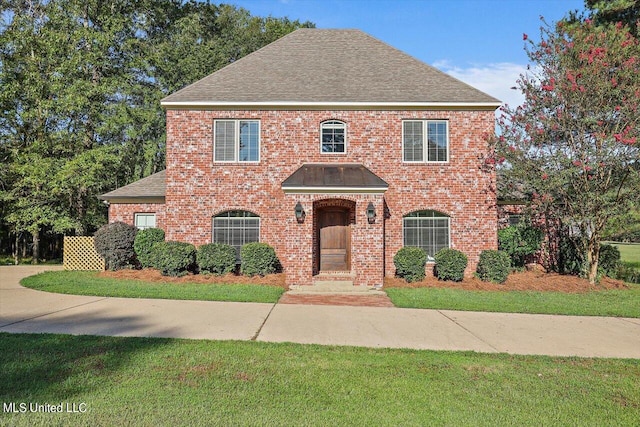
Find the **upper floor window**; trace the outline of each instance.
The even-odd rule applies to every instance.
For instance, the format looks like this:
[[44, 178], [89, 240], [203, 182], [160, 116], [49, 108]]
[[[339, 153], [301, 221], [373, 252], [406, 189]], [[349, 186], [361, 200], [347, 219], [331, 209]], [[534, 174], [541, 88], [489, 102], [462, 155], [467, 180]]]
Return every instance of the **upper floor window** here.
[[330, 120], [321, 123], [321, 153], [346, 153], [346, 124], [343, 122], [335, 120]]
[[405, 120], [403, 123], [403, 160], [406, 162], [446, 162], [448, 159], [448, 123], [446, 120]]
[[135, 226], [141, 230], [149, 228], [156, 228], [156, 213], [136, 213], [134, 217]]
[[221, 162], [259, 162], [260, 141], [258, 120], [214, 120], [214, 161]]

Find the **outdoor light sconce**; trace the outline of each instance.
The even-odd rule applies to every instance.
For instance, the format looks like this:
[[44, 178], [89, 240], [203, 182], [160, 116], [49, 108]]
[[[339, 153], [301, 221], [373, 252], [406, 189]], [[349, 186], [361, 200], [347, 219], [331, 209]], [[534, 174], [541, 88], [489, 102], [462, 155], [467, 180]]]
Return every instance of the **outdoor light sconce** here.
[[295, 216], [298, 223], [303, 223], [305, 218], [306, 214], [300, 202], [297, 202], [296, 206], [295, 207]]
[[376, 215], [375, 208], [372, 202], [369, 202], [368, 206], [367, 207], [366, 213], [369, 224], [373, 224], [375, 221]]

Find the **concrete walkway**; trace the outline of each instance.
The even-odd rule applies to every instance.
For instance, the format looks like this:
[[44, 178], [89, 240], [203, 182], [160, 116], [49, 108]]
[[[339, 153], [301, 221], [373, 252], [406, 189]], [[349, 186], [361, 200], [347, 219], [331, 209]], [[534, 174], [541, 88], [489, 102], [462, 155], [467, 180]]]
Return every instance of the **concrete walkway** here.
[[390, 307], [363, 307], [211, 302], [113, 298], [63, 295], [31, 290], [19, 286], [22, 277], [60, 267], [0, 266], [0, 332], [25, 333], [59, 333], [120, 336], [138, 336], [225, 340], [254, 340], [268, 342], [290, 342], [316, 344], [444, 350], [466, 350], [491, 353], [530, 354], [560, 356], [640, 358], [640, 319], [467, 312], [443, 310], [402, 309]]

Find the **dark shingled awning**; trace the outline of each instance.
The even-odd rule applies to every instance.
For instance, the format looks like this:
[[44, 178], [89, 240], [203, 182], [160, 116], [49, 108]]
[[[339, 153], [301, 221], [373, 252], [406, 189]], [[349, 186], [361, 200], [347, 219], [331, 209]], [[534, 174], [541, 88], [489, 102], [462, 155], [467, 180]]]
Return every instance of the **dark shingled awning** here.
[[387, 183], [364, 166], [360, 164], [304, 164], [282, 183], [282, 188], [285, 193], [306, 193], [310, 192], [349, 193], [383, 193], [389, 188]]

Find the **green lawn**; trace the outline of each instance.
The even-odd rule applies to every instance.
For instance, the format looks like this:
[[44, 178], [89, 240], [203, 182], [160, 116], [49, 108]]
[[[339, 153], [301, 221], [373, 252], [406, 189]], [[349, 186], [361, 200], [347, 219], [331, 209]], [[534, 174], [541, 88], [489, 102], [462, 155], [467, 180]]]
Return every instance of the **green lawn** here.
[[621, 261], [625, 263], [629, 263], [633, 264], [636, 268], [640, 269], [640, 244], [631, 244], [619, 243], [611, 242], [610, 244], [614, 245], [619, 249], [621, 256]]
[[[518, 291], [504, 292], [470, 291], [448, 288], [387, 288], [386, 292], [397, 307], [459, 310], [573, 315], [640, 317], [640, 285], [631, 285], [629, 290], [596, 291], [582, 294], [571, 294], [556, 292], [526, 292]], [[60, 271], [43, 273], [23, 279], [20, 283], [26, 287], [49, 292], [82, 295], [140, 298], [276, 303], [285, 289], [276, 286], [254, 285], [151, 283], [135, 280], [120, 280], [100, 277], [94, 272]]]
[[575, 315], [599, 316], [640, 317], [640, 285], [629, 285], [631, 289], [621, 290], [593, 291], [588, 293], [572, 294], [557, 292], [540, 292], [518, 291], [503, 292], [489, 291], [471, 291], [449, 288], [391, 288], [385, 289], [391, 300], [397, 307], [499, 312]]
[[276, 303], [284, 291], [282, 287], [261, 285], [209, 284], [196, 284], [154, 283], [135, 280], [121, 280], [99, 277], [97, 272], [75, 271], [52, 271], [25, 278], [20, 282], [24, 286], [33, 289], [56, 293], [97, 296], [191, 300], [218, 301], [253, 302]]
[[607, 242], [610, 244], [615, 246], [619, 249], [621, 256], [622, 266], [618, 271], [618, 278], [619, 278], [628, 282], [640, 283], [640, 244], [619, 243], [615, 242]]
[[0, 399], [4, 402], [76, 405], [84, 404], [85, 413], [0, 413], [0, 425], [30, 426], [34, 425], [105, 426], [119, 425], [158, 426], [206, 425], [237, 426], [249, 425], [308, 426], [484, 425], [489, 426], [640, 425], [640, 360], [562, 358], [403, 350], [374, 349], [251, 342], [210, 341], [53, 335], [26, 335], [0, 334]]
[[[571, 294], [556, 292], [512, 291], [508, 292], [473, 291], [450, 288], [419, 288], [415, 289], [397, 288], [384, 289], [397, 307], [410, 308], [438, 309], [545, 314], [577, 315], [594, 316], [640, 317], [640, 285], [629, 284], [630, 290], [620, 290], [592, 291], [587, 293]], [[640, 244], [622, 244], [614, 243], [620, 249], [622, 261], [628, 266], [640, 270]]]

